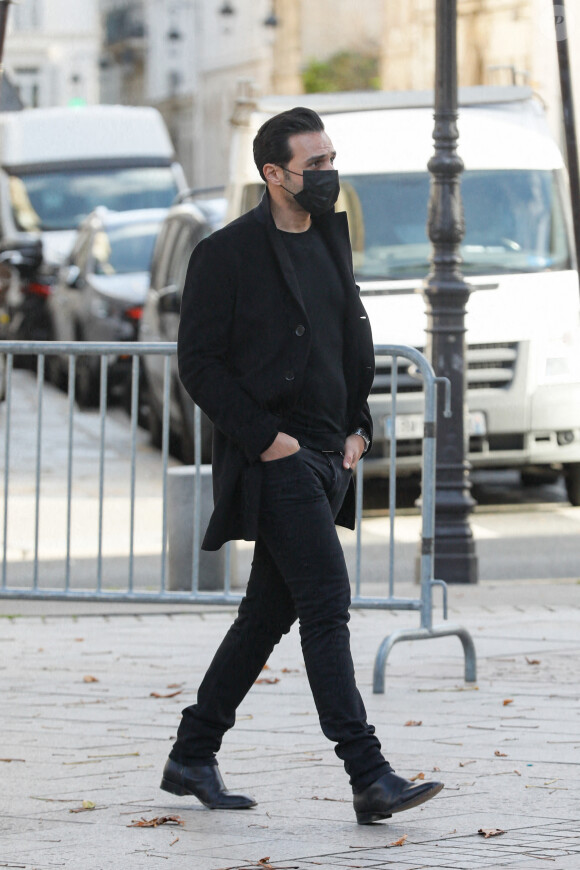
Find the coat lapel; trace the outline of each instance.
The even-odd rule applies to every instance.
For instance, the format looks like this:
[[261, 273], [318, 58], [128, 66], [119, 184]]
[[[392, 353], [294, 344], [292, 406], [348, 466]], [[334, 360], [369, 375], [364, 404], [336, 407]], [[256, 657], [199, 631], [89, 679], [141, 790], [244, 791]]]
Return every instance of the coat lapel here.
[[321, 233], [336, 263], [345, 286], [349, 291], [356, 290], [353, 274], [350, 241], [347, 216], [345, 212], [336, 213], [332, 211], [326, 214], [314, 219], [314, 223]]
[[284, 279], [290, 291], [292, 296], [304, 311], [304, 306], [298, 280], [291, 259], [273, 220], [271, 213], [268, 194], [266, 190], [260, 203], [255, 210], [256, 218], [265, 225], [268, 238], [280, 267]]
[[[332, 211], [312, 220], [321, 233], [337, 266], [345, 288], [347, 300], [345, 326], [345, 363], [350, 374], [352, 362], [357, 370], [356, 362], [362, 363], [366, 382], [370, 377], [369, 390], [374, 370], [374, 355], [370, 325], [354, 278], [347, 216], [345, 212], [336, 213]], [[256, 219], [265, 225], [269, 240], [275, 253], [283, 276], [292, 296], [306, 314], [297, 277], [290, 257], [272, 218], [267, 190], [254, 212]]]
[[[345, 212], [336, 213], [332, 211], [322, 216], [313, 219], [313, 223], [320, 231], [335, 261], [344, 285], [348, 292], [348, 297], [351, 301], [353, 292], [358, 296], [353, 275], [350, 242], [347, 217]], [[284, 279], [292, 295], [299, 305], [304, 308], [303, 301], [297, 277], [291, 259], [272, 218], [268, 194], [266, 190], [260, 203], [254, 211], [257, 220], [265, 225], [268, 237], [277, 259]]]

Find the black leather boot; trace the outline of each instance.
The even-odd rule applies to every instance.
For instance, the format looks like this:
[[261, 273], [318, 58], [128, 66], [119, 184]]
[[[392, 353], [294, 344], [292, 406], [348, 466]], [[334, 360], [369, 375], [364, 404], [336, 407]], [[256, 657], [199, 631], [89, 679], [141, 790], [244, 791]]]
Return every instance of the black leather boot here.
[[193, 795], [209, 809], [246, 809], [256, 806], [256, 801], [251, 797], [241, 794], [233, 794], [226, 789], [217, 764], [193, 765], [189, 766], [181, 764], [169, 758], [165, 765], [160, 787], [166, 791], [179, 796], [188, 795]]
[[429, 800], [441, 791], [444, 783], [436, 782], [412, 782], [396, 775], [392, 770], [383, 775], [361, 792], [354, 795], [353, 802], [358, 824], [367, 824], [391, 817], [393, 813], [401, 812], [419, 805]]

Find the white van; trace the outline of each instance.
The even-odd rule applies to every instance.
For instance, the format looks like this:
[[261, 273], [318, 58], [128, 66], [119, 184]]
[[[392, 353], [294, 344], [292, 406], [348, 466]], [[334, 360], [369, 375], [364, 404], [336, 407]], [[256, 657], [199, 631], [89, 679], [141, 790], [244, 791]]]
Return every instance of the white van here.
[[78, 224], [99, 205], [118, 211], [169, 207], [178, 193], [187, 187], [183, 169], [175, 159], [173, 146], [161, 115], [154, 108], [99, 105], [90, 107], [33, 109], [0, 114], [0, 250], [14, 252], [13, 263], [21, 271], [20, 298], [12, 313], [11, 334], [18, 338], [50, 338], [50, 325], [47, 321], [44, 301], [50, 294], [57, 270], [72, 247]]
[[[508, 88], [469, 88], [460, 90], [459, 153], [465, 163], [462, 184], [466, 231], [462, 246], [463, 271], [472, 288], [467, 312], [469, 440], [469, 460], [474, 468], [519, 468], [524, 480], [564, 472], [570, 502], [580, 505], [580, 296], [573, 241], [568, 183], [562, 155], [548, 128], [542, 107], [528, 88]], [[330, 94], [264, 98], [239, 103], [235, 111], [229, 195], [230, 219], [255, 205], [264, 187], [252, 162], [251, 142], [264, 119], [300, 103], [319, 111], [335, 147], [342, 188], [337, 208], [348, 212], [356, 277], [371, 322], [375, 344], [398, 343], [424, 349], [426, 320], [422, 282], [429, 270], [430, 245], [426, 230], [430, 180], [426, 165], [433, 152], [432, 93]], [[398, 377], [398, 474], [413, 474], [418, 470], [422, 431], [418, 385], [401, 359]], [[375, 430], [372, 452], [364, 462], [368, 474], [388, 474], [390, 375], [389, 361], [379, 358], [370, 403]]]

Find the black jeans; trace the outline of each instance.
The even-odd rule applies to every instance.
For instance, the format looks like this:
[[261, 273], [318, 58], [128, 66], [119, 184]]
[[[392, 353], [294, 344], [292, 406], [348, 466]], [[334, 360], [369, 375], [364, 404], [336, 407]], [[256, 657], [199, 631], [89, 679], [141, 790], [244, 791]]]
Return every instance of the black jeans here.
[[362, 789], [390, 769], [382, 754], [373, 726], [367, 723], [364, 705], [356, 685], [348, 631], [350, 586], [344, 557], [334, 523], [352, 473], [342, 467], [342, 454], [324, 453], [303, 447], [295, 454], [262, 464], [263, 476], [259, 528], [247, 590], [236, 619], [219, 648], [199, 688], [196, 704], [185, 709], [171, 757], [182, 763], [213, 763], [225, 732], [234, 725], [236, 709], [258, 677], [273, 648], [298, 617], [304, 661], [323, 733], [336, 744], [335, 753], [341, 758], [355, 790]]

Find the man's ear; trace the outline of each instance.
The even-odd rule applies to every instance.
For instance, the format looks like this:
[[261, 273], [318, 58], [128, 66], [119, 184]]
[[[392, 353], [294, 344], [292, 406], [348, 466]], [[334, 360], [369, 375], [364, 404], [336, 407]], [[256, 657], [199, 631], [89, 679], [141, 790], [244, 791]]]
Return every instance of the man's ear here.
[[281, 186], [282, 180], [280, 177], [284, 171], [280, 167], [272, 163], [268, 163], [263, 166], [263, 173], [267, 182], [277, 186]]

